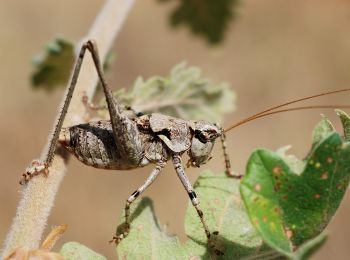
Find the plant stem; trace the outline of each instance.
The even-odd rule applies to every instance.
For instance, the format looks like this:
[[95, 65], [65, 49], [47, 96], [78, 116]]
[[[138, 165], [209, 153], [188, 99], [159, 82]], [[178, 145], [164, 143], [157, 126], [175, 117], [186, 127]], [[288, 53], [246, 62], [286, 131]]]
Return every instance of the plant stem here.
[[[19, 204], [9, 232], [7, 235], [2, 252], [2, 258], [18, 247], [25, 247], [29, 249], [35, 249], [39, 247], [41, 238], [47, 223], [47, 219], [54, 204], [56, 194], [66, 172], [66, 162], [62, 156], [56, 155], [50, 168], [48, 176], [40, 175], [33, 178], [28, 184], [23, 187]], [[126, 18], [135, 0], [107, 0], [104, 6], [98, 15], [89, 33], [81, 41], [89, 39], [94, 39], [98, 44], [101, 61], [103, 62]], [[92, 60], [88, 58], [84, 62], [76, 89], [76, 94], [72, 99], [64, 125], [74, 125], [83, 122], [82, 118], [85, 112], [85, 108], [81, 100], [82, 94], [85, 92], [90, 99], [93, 97], [97, 84], [97, 75]], [[49, 140], [41, 155], [41, 159], [45, 159], [52, 135], [50, 135]], [[77, 49], [79, 49], [81, 44], [77, 44]]]

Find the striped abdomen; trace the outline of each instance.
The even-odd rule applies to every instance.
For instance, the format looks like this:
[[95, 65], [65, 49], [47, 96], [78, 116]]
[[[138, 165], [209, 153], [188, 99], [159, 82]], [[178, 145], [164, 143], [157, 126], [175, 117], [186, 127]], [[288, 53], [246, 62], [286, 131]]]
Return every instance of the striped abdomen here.
[[138, 167], [138, 165], [129, 165], [125, 162], [123, 160], [114, 141], [112, 129], [110, 121], [103, 120], [103, 121], [92, 122], [61, 129], [59, 141], [66, 149], [72, 153], [82, 162], [87, 165], [104, 169], [130, 169]]

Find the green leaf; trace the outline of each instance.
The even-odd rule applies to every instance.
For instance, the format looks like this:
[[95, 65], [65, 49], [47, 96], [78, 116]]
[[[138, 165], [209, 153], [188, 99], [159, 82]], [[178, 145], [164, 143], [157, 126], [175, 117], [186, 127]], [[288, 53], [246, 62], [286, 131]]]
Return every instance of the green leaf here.
[[337, 109], [338, 110], [335, 110], [337, 114], [340, 118], [342, 123], [344, 132], [344, 136], [345, 140], [350, 141], [350, 118], [348, 114], [341, 110]]
[[[136, 209], [132, 210], [131, 219], [131, 227], [130, 232], [126, 238], [118, 245], [117, 249], [118, 259], [169, 259], [170, 256], [173, 259], [185, 259], [185, 252], [177, 237], [170, 235], [163, 231], [155, 217], [152, 203], [150, 199], [144, 198], [139, 203], [135, 203], [132, 208], [136, 207]], [[123, 222], [124, 218], [123, 216], [120, 221]]]
[[240, 190], [250, 218], [255, 227], [268, 245], [277, 250], [287, 255], [291, 255], [297, 248], [310, 239], [315, 237], [322, 232], [329, 222], [339, 205], [348, 186], [350, 174], [350, 143], [342, 140], [338, 133], [332, 132], [317, 144], [309, 154], [304, 171], [298, 176], [281, 157], [272, 151], [264, 150], [258, 150], [253, 153], [248, 161], [246, 175], [242, 181]]
[[41, 54], [37, 56], [33, 59], [33, 63], [35, 66], [35, 70], [31, 77], [32, 84], [34, 88], [43, 88], [50, 91], [60, 86], [64, 86], [67, 82], [70, 76], [71, 70], [75, 59], [74, 52], [74, 45], [69, 41], [63, 38], [57, 38], [52, 42], [48, 43], [45, 47], [45, 53]]
[[[137, 79], [132, 87], [127, 90], [123, 89], [119, 90], [115, 95], [117, 100], [122, 104], [133, 109], [137, 112], [142, 112], [146, 114], [156, 112], [185, 119], [203, 119], [213, 122], [220, 122], [224, 114], [234, 109], [235, 95], [229, 87], [227, 83], [223, 83], [215, 84], [206, 79], [202, 78], [200, 69], [196, 67], [187, 67], [185, 63], [180, 63], [173, 68], [168, 77], [152, 77], [145, 81], [141, 78]], [[104, 111], [100, 116], [108, 118], [108, 111]], [[105, 104], [104, 97], [101, 102]]]
[[67, 260], [106, 260], [107, 258], [95, 252], [83, 245], [77, 242], [69, 242], [64, 244], [60, 252], [61, 255]]
[[[263, 244], [262, 240], [250, 223], [248, 216], [246, 215], [244, 206], [240, 198], [238, 189], [239, 181], [235, 179], [229, 178], [222, 172], [219, 176], [206, 170], [198, 179], [195, 184], [195, 190], [201, 202], [201, 207], [204, 213], [204, 216], [211, 231], [219, 231], [219, 235], [214, 238], [216, 248], [225, 254], [219, 259], [237, 259], [243, 257], [251, 257], [255, 259], [262, 259], [266, 258], [273, 259], [280, 258], [280, 254]], [[155, 217], [152, 204], [150, 200], [146, 198], [133, 207], [131, 217], [131, 227], [129, 235], [121, 241], [117, 248], [118, 257], [122, 259], [126, 257], [133, 259], [207, 259], [214, 256], [213, 250], [208, 247], [206, 235], [196, 212], [191, 203], [189, 203], [185, 219], [185, 227], [188, 238], [184, 243], [180, 243], [178, 238], [170, 235], [163, 231]], [[122, 216], [121, 223], [125, 220]]]
[[240, 0], [218, 0], [214, 1], [210, 0], [203, 0], [199, 1], [191, 0], [181, 0], [177, 7], [172, 11], [170, 18], [170, 22], [172, 26], [186, 25], [191, 29], [192, 33], [202, 36], [211, 44], [218, 44], [223, 40], [225, 31], [227, 30], [229, 22], [235, 17], [235, 10]]
[[285, 161], [295, 174], [301, 174], [304, 169], [305, 165], [305, 162], [301, 160], [298, 159], [295, 155], [291, 154], [287, 154], [287, 152], [291, 147], [291, 145], [287, 145], [276, 150], [276, 153]]
[[[223, 259], [239, 259], [245, 257], [250, 257], [254, 259], [262, 259], [265, 257], [279, 257], [278, 253], [265, 245], [260, 237], [252, 226], [246, 213], [244, 205], [240, 197], [239, 190], [239, 180], [232, 178], [228, 178], [224, 173], [214, 174], [209, 171], [205, 171], [200, 176], [195, 183], [194, 187], [200, 201], [200, 206], [211, 232], [218, 230], [219, 234], [216, 239], [216, 248], [224, 253]], [[188, 239], [185, 246], [190, 257], [198, 256], [202, 259], [209, 259], [212, 253], [207, 246], [207, 239], [205, 235], [203, 227], [195, 210], [190, 202], [186, 213], [185, 222], [185, 228]]]

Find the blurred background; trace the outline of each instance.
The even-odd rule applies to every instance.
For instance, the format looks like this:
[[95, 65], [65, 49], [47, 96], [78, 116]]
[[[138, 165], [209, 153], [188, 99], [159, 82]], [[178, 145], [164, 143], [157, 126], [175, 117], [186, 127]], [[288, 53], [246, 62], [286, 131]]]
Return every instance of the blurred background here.
[[[131, 85], [137, 76], [167, 75], [170, 69], [179, 62], [185, 60], [191, 65], [199, 66], [206, 77], [216, 81], [228, 81], [238, 96], [236, 111], [225, 118], [226, 125], [270, 106], [304, 96], [346, 87], [350, 87], [350, 1], [342, 0], [284, 0], [268, 0], [262, 1], [242, 0], [238, 6], [236, 19], [230, 23], [224, 43], [216, 47], [209, 46], [203, 39], [192, 35], [188, 28], [180, 27], [175, 30], [169, 26], [168, 17], [175, 3], [161, 4], [154, 0], [145, 0], [136, 2], [119, 36], [114, 48], [117, 58], [109, 75], [109, 82], [114, 89]], [[37, 158], [46, 142], [61, 99], [63, 88], [49, 94], [44, 91], [34, 91], [30, 86], [29, 76], [32, 69], [30, 62], [33, 55], [41, 51], [43, 45], [59, 34], [76, 41], [86, 34], [104, 1], [46, 1], [42, 0], [22, 1], [16, 0], [8, 1], [0, 0], [0, 98], [0, 160], [1, 170], [0, 193], [0, 241], [4, 239], [14, 215], [19, 198], [19, 188], [18, 181], [24, 169], [33, 158]], [[152, 167], [147, 167], [141, 170], [112, 172], [87, 167], [72, 158], [69, 167], [69, 171], [62, 184], [56, 200], [56, 204], [49, 219], [49, 226], [64, 223], [69, 225], [69, 229], [60, 241], [57, 248], [65, 241], [77, 241], [110, 258], [115, 258], [114, 248], [107, 243], [114, 231], [116, 221], [122, 211], [126, 198], [144, 181]], [[229, 153], [234, 169], [243, 174], [246, 161], [253, 149], [260, 147], [275, 149], [288, 144], [293, 146], [291, 152], [302, 158], [309, 150], [312, 127], [320, 120], [320, 111], [301, 111], [278, 115], [255, 121], [228, 134]], [[188, 199], [170, 164], [162, 175], [145, 194], [153, 199], [157, 216], [171, 233], [175, 233], [185, 240], [183, 221]], [[346, 259], [349, 251], [350, 227], [348, 223], [350, 212], [350, 194], [346, 194], [343, 203], [328, 228], [330, 239], [312, 259]], [[350, 93], [317, 99], [309, 104], [349, 104]], [[205, 167], [219, 172], [224, 168], [222, 156], [217, 144], [213, 159]], [[340, 130], [340, 126], [333, 110], [324, 111]], [[196, 179], [200, 171], [191, 169], [187, 172], [192, 181]]]

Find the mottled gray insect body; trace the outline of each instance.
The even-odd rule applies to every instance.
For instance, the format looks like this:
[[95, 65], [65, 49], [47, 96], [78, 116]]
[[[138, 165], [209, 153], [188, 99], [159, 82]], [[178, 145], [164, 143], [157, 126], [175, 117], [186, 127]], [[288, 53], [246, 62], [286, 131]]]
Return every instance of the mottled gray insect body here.
[[135, 139], [141, 140], [142, 144], [142, 152], [137, 160], [137, 163], [131, 164], [128, 159], [123, 158], [117, 145], [114, 139], [112, 125], [109, 120], [104, 120], [82, 124], [62, 129], [59, 139], [59, 143], [78, 158], [84, 164], [98, 168], [105, 169], [126, 170], [144, 166], [150, 163], [155, 163], [160, 160], [167, 161], [171, 154], [181, 154], [188, 150], [190, 158], [191, 165], [198, 167], [203, 164], [208, 160], [216, 138], [218, 137], [221, 130], [215, 125], [203, 121], [193, 122], [155, 113], [150, 115], [144, 115], [134, 119], [130, 119], [129, 124], [133, 124], [135, 129], [137, 129]]

